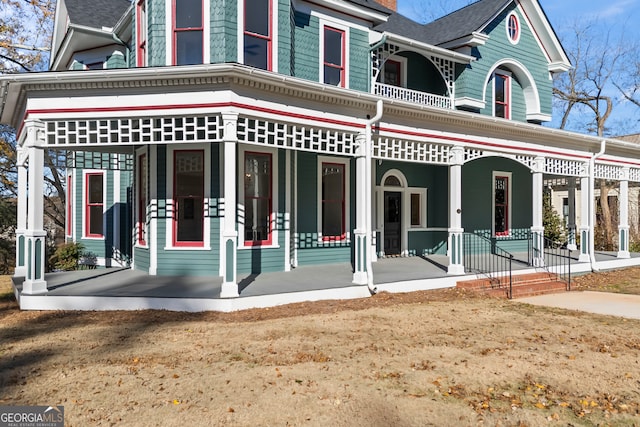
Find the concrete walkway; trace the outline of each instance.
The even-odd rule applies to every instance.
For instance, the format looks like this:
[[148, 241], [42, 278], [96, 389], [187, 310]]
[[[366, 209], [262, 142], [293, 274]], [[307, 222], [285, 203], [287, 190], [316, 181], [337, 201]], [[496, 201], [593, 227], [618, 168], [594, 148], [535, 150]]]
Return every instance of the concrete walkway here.
[[616, 293], [612, 293], [588, 291], [575, 291], [559, 294], [551, 294], [518, 299], [513, 301], [526, 303], [534, 305], [547, 306], [587, 312], [598, 314], [617, 316], [627, 318], [636, 319], [640, 319], [640, 295], [629, 295]]

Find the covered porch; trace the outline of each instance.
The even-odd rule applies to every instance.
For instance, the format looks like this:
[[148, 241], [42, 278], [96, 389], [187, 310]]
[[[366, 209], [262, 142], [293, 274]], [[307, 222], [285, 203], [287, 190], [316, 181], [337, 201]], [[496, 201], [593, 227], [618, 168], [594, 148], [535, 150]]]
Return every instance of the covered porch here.
[[[22, 293], [24, 277], [14, 277], [14, 292], [22, 310], [132, 310], [155, 309], [175, 311], [217, 311], [228, 312], [246, 309], [271, 307], [286, 304], [310, 301], [364, 298], [372, 295], [367, 285], [353, 285], [352, 280], [353, 270], [349, 263], [298, 267], [288, 272], [276, 272], [253, 275], [249, 274], [239, 277], [239, 297], [233, 299], [221, 298], [222, 277], [167, 276], [153, 276], [140, 271], [126, 268], [106, 268], [68, 272], [49, 273], [45, 275], [49, 291], [44, 295], [30, 295]], [[377, 292], [407, 292], [454, 287], [458, 281], [478, 279], [480, 274], [453, 276], [447, 274], [448, 257], [441, 255], [423, 257], [404, 257], [380, 259], [372, 265], [376, 279], [375, 288]], [[632, 253], [630, 259], [618, 259], [615, 252], [596, 252], [596, 269], [614, 269], [640, 265], [640, 253]], [[526, 265], [526, 254], [515, 254], [513, 275], [534, 273], [539, 270]], [[579, 251], [572, 251], [571, 256], [571, 272], [577, 274], [591, 271], [591, 264], [578, 262]]]

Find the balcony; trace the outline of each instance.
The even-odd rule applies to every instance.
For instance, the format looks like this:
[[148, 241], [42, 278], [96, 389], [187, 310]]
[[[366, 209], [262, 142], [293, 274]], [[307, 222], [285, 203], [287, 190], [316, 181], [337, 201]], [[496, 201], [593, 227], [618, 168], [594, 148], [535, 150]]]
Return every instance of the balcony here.
[[374, 94], [382, 97], [399, 100], [437, 108], [448, 109], [453, 109], [453, 104], [450, 97], [433, 94], [391, 85], [376, 82], [374, 85]]

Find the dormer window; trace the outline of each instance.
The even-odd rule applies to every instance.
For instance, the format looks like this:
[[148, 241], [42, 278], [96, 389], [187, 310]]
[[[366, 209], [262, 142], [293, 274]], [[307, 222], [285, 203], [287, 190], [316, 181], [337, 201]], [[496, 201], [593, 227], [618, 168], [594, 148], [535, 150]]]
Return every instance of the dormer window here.
[[506, 23], [507, 34], [509, 41], [513, 44], [517, 44], [519, 40], [520, 36], [520, 23], [518, 18], [515, 13], [511, 13], [508, 17]]
[[203, 59], [204, 28], [203, 23], [203, 5], [202, 0], [173, 0], [173, 47], [173, 61], [175, 65], [182, 65], [203, 64]]
[[271, 0], [245, 0], [244, 5], [244, 64], [266, 70], [272, 70], [271, 58], [272, 48], [272, 38], [271, 33], [272, 25]]
[[494, 116], [509, 119], [511, 115], [511, 107], [510, 103], [511, 95], [511, 78], [508, 74], [498, 71], [494, 75]]
[[345, 82], [345, 31], [327, 26], [324, 29], [323, 43], [324, 41], [323, 58], [323, 67], [324, 83], [342, 87], [346, 87]]

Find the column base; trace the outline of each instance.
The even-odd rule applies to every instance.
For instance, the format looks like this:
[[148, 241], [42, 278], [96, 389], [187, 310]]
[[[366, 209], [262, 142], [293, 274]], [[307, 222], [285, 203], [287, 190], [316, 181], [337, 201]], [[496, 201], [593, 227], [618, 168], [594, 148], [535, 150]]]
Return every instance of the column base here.
[[618, 251], [617, 256], [617, 258], [622, 259], [629, 259], [630, 257], [630, 252], [628, 251]]
[[22, 294], [29, 295], [33, 295], [44, 294], [48, 292], [47, 283], [45, 280], [39, 280], [35, 281], [26, 279], [23, 283]]
[[590, 258], [589, 254], [583, 254], [581, 253], [578, 259], [578, 262], [590, 262]]
[[577, 250], [577, 245], [575, 244], [568, 244], [567, 247], [568, 250], [573, 251]]
[[352, 283], [360, 285], [366, 285], [368, 284], [368, 280], [367, 273], [363, 271], [359, 272], [354, 272], [353, 277]]
[[457, 264], [455, 265], [449, 265], [447, 270], [447, 274], [450, 275], [463, 275], [465, 274], [464, 265]]
[[222, 283], [220, 295], [220, 298], [235, 298], [239, 297], [238, 286], [236, 283]]

